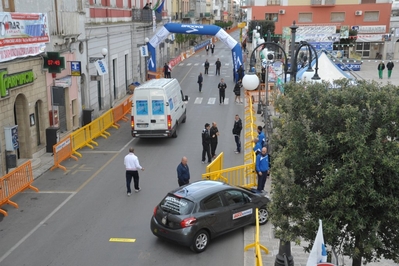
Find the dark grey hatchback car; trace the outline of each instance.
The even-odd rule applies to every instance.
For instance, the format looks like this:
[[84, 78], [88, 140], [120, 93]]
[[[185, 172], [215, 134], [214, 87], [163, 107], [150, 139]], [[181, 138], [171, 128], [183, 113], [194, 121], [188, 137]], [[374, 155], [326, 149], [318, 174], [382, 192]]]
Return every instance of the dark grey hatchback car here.
[[155, 209], [151, 221], [151, 230], [154, 235], [160, 238], [171, 240], [185, 246], [189, 246], [192, 250], [198, 253], [203, 252], [207, 247], [211, 239], [223, 234], [256, 222], [256, 208], [258, 208], [259, 220], [259, 224], [264, 225], [268, 220], [268, 215], [267, 206], [270, 201], [269, 198], [255, 193], [250, 190], [243, 188], [231, 186], [222, 182], [214, 181], [199, 181], [184, 186], [169, 192]]

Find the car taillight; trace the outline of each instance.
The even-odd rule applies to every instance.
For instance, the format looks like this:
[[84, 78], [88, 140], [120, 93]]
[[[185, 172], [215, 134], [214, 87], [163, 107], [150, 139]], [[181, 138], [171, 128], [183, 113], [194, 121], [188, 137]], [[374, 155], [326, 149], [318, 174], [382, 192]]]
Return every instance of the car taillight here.
[[134, 116], [131, 116], [131, 128], [134, 129]]
[[156, 212], [157, 212], [158, 207], [157, 205], [154, 209], [153, 214], [154, 218], [156, 216]]
[[167, 115], [167, 125], [169, 130], [170, 130], [172, 126], [172, 122], [171, 117], [170, 115]]
[[191, 226], [195, 224], [196, 220], [196, 218], [194, 217], [189, 217], [191, 218], [187, 218], [182, 221], [181, 222], [180, 224], [182, 228], [190, 227]]

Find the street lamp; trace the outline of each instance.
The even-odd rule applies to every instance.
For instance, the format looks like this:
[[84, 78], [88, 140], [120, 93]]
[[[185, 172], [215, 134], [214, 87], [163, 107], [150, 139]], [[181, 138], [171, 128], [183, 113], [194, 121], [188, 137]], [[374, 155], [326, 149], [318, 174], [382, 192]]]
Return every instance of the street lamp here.
[[106, 48], [102, 48], [101, 53], [104, 56], [102, 57], [91, 57], [89, 58], [89, 62], [92, 63], [96, 62], [96, 61], [104, 59], [108, 53], [108, 50]]

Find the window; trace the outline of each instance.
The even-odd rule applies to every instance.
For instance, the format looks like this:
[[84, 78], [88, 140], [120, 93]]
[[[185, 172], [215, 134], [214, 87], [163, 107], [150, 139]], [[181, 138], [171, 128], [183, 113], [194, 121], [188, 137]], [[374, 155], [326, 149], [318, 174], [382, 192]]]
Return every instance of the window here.
[[239, 204], [243, 204], [246, 202], [243, 195], [241, 191], [233, 190], [227, 190], [229, 191], [224, 191], [224, 196], [226, 199], [229, 205]]
[[152, 100], [152, 114], [155, 115], [163, 115], [165, 114], [164, 109], [164, 104], [163, 100]]
[[6, 12], [15, 12], [15, 9], [14, 0], [2, 0], [3, 11]]
[[299, 15], [298, 22], [303, 23], [313, 22], [312, 21], [312, 13], [299, 13]]
[[356, 43], [356, 52], [360, 54], [363, 58], [369, 58], [370, 56], [370, 52], [371, 44], [368, 42], [358, 42], [360, 43]]
[[265, 13], [265, 20], [267, 20], [277, 22], [278, 20], [278, 13]]
[[365, 11], [364, 14], [364, 21], [379, 21], [379, 11]]
[[209, 210], [218, 208], [223, 207], [223, 204], [221, 199], [218, 193], [213, 195], [212, 195], [204, 200], [202, 206], [203, 204], [203, 208]]
[[175, 197], [174, 195], [167, 195], [163, 200], [160, 205], [161, 209], [166, 212], [168, 212], [174, 214], [182, 215], [186, 215], [191, 213], [194, 206], [194, 203], [186, 199], [182, 198]]
[[331, 16], [330, 22], [344, 22], [345, 20], [345, 13], [343, 12], [333, 12], [332, 11]]
[[267, 0], [267, 4], [268, 6], [273, 5], [280, 5], [280, 3], [281, 5], [280, 0]]
[[371, 4], [369, 3], [375, 4], [376, 2], [376, 0], [361, 0], [361, 4]]

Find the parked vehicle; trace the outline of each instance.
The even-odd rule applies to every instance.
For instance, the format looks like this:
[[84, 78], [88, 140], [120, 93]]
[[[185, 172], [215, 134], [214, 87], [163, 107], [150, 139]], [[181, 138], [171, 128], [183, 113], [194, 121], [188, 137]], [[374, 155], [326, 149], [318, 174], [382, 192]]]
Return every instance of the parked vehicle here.
[[154, 137], [172, 137], [176, 138], [178, 134], [178, 128], [181, 123], [185, 123], [186, 119], [186, 104], [188, 100], [188, 97], [183, 95], [183, 93], [179, 83], [176, 79], [163, 79], [153, 79], [135, 88], [132, 99], [131, 122], [131, 133], [133, 137], [143, 137], [147, 138]]
[[256, 208], [258, 208], [258, 216], [259, 224], [266, 224], [268, 220], [268, 215], [267, 206], [270, 201], [268, 197], [256, 193], [244, 188], [231, 186], [222, 182], [206, 180], [208, 181], [199, 181], [183, 186], [168, 193], [159, 204], [154, 208], [154, 212], [151, 221], [151, 230], [154, 235], [160, 238], [171, 240], [185, 246], [189, 246], [193, 251], [199, 253], [204, 251], [207, 247], [211, 239], [250, 224], [256, 224]]

